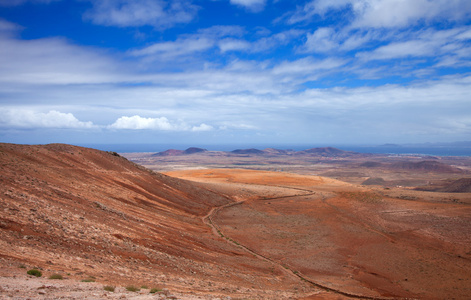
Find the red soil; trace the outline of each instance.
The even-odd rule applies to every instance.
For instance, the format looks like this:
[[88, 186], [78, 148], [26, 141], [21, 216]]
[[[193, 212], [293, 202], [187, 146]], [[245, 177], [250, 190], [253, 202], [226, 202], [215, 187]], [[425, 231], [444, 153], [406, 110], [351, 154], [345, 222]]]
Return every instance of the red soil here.
[[[431, 202], [424, 193], [413, 201], [389, 197], [376, 191], [325, 178], [289, 174], [239, 170], [217, 170], [169, 171], [172, 176], [207, 182], [226, 182], [245, 184], [245, 189], [252, 189], [254, 193], [262, 194], [268, 185], [292, 187], [293, 198], [283, 195], [279, 197], [251, 199], [238, 205], [219, 210], [212, 218], [222, 234], [256, 253], [289, 269], [305, 279], [342, 295], [379, 298], [467, 299], [471, 292], [471, 206], [464, 204]], [[299, 195], [301, 187], [306, 195]]]
[[[167, 288], [182, 299], [209, 299], [226, 296], [236, 298], [275, 299], [413, 298], [428, 299], [467, 299], [471, 293], [471, 207], [466, 194], [460, 195], [460, 201], [437, 201], [436, 196], [452, 199], [450, 195], [413, 191], [414, 197], [402, 197], [403, 190], [388, 191], [358, 186], [327, 178], [284, 173], [227, 169], [182, 171], [168, 174], [196, 181], [191, 182], [152, 172], [111, 153], [65, 145], [27, 146], [0, 144], [0, 283], [0, 297], [35, 298], [47, 299], [65, 297], [73, 299], [112, 297], [87, 290], [79, 280], [93, 276], [98, 283], [122, 286], [131, 285]], [[36, 288], [21, 265], [27, 268], [38, 267], [47, 276], [58, 272], [68, 278], [71, 287]], [[73, 295], [72, 290], [83, 291]], [[132, 298], [126, 294], [118, 297]], [[172, 298], [167, 294], [159, 297]]]
[[[196, 295], [207, 297], [226, 295], [264, 299], [278, 299], [280, 295], [289, 297], [306, 295], [303, 290], [315, 292], [309, 285], [300, 281], [268, 262], [260, 260], [242, 249], [213, 234], [212, 229], [201, 220], [212, 208], [230, 203], [231, 199], [191, 183], [152, 172], [113, 154], [90, 149], [65, 145], [29, 146], [0, 144], [0, 268], [5, 271], [1, 276], [18, 276], [18, 269], [26, 276], [26, 270], [17, 266], [42, 268], [45, 277], [57, 272], [77, 282], [92, 275], [98, 283], [121, 286], [132, 285], [166, 288], [189, 296]], [[0, 299], [4, 295], [7, 291], [0, 289]]]

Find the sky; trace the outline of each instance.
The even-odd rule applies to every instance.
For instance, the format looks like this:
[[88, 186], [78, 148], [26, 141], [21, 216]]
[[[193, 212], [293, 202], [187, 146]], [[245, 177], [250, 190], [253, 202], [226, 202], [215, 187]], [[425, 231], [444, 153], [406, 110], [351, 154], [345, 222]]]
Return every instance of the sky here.
[[304, 1], [268, 0], [0, 0], [0, 142], [35, 144], [56, 143], [87, 144], [186, 144], [195, 146], [213, 144], [306, 144], [319, 145], [447, 142], [471, 140], [471, 0], [322, 0]]

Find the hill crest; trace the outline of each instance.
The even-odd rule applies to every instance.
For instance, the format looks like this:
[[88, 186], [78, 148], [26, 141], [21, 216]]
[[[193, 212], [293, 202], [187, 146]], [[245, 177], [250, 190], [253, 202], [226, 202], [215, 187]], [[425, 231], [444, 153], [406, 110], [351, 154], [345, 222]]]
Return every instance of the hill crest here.
[[[0, 144], [0, 208], [0, 268], [21, 265], [39, 267], [45, 274], [70, 273], [67, 277], [78, 281], [91, 276], [104, 284], [125, 286], [130, 285], [169, 286], [184, 291], [190, 286], [194, 290], [226, 294], [223, 289], [235, 290], [241, 286], [253, 291], [254, 283], [262, 287], [268, 278], [278, 277], [282, 281], [293, 282], [282, 273], [274, 275], [270, 272], [271, 264], [261, 261], [237, 247], [216, 236], [203, 219], [213, 208], [232, 203], [232, 199], [222, 194], [211, 191], [191, 182], [156, 173], [134, 163], [115, 153], [62, 144], [30, 145]], [[257, 293], [265, 294], [270, 293], [259, 289]]]

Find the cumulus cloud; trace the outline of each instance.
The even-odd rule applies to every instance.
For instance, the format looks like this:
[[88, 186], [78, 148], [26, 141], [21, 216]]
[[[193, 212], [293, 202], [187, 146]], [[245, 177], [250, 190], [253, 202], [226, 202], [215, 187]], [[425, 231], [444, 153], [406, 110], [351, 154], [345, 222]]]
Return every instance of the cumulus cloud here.
[[165, 130], [174, 130], [177, 128], [170, 123], [168, 119], [164, 117], [156, 118], [147, 118], [136, 115], [130, 117], [124, 116], [117, 119], [114, 123], [109, 126], [109, 128], [114, 129], [126, 129], [139, 130], [144, 129]]
[[120, 117], [113, 123], [106, 128], [113, 129], [142, 130], [149, 130], [172, 131], [191, 131], [195, 132], [202, 131], [209, 131], [214, 129], [213, 127], [204, 123], [197, 126], [189, 126], [182, 122], [176, 123], [171, 121], [165, 117], [151, 118], [142, 117], [138, 115], [135, 115], [130, 117], [126, 116]]
[[230, 3], [236, 5], [241, 6], [245, 8], [250, 11], [254, 12], [258, 12], [263, 10], [265, 6], [266, 2], [266, 0], [230, 0]]
[[88, 129], [96, 127], [92, 122], [84, 122], [80, 121], [71, 113], [65, 113], [54, 110], [52, 110], [46, 113], [23, 109], [8, 109], [1, 113], [0, 124], [2, 127], [34, 129], [35, 128], [63, 128]]
[[91, 0], [93, 8], [85, 13], [84, 17], [96, 24], [108, 26], [129, 27], [136, 27], [148, 25], [153, 26], [159, 29], [165, 29], [170, 28], [180, 23], [187, 23], [191, 21], [195, 18], [198, 11], [198, 7], [187, 0], [172, 0], [168, 1], [158, 0]]

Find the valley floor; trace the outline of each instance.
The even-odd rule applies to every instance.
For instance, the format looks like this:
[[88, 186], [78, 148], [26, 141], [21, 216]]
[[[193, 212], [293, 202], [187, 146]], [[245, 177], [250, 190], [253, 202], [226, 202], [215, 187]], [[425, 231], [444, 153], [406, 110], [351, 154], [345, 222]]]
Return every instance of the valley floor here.
[[237, 205], [231, 204], [211, 212], [210, 221], [220, 236], [265, 260], [270, 261], [274, 267], [283, 268], [293, 275], [334, 296], [369, 298], [466, 299], [471, 292], [471, 209], [469, 205], [469, 195], [459, 195], [461, 204], [451, 200], [450, 195], [403, 190], [379, 189], [358, 186], [327, 178], [275, 172], [228, 169], [211, 169], [205, 170], [173, 171], [166, 174], [200, 182], [210, 189], [236, 197]]

